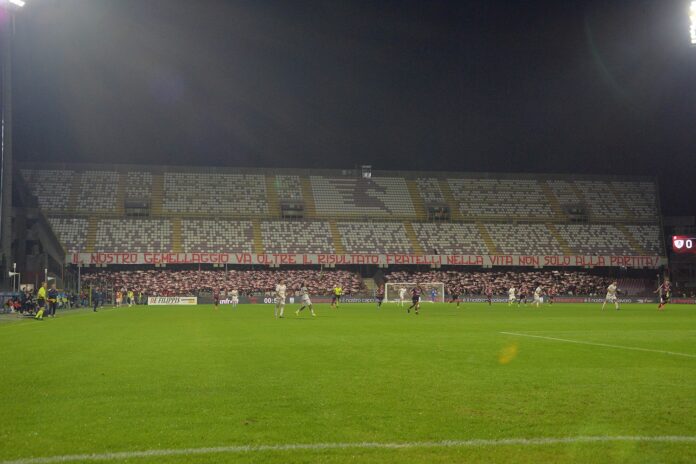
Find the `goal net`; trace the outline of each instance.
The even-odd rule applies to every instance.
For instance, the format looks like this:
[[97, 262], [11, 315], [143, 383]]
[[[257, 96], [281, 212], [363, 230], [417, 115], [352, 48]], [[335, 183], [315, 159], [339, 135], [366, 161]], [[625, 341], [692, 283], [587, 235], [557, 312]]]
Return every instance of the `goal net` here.
[[[402, 299], [400, 297], [401, 289], [405, 289], [404, 296], [404, 301], [411, 302], [411, 290], [418, 285], [414, 282], [387, 282], [385, 285], [385, 302], [398, 302]], [[428, 282], [419, 284], [423, 291], [421, 295], [421, 302], [445, 302], [445, 287], [443, 282]]]

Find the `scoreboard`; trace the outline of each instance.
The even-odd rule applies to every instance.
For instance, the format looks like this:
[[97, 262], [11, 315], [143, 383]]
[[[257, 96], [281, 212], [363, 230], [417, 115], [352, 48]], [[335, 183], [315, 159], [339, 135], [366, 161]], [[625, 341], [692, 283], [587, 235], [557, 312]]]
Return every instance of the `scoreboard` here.
[[676, 236], [672, 236], [672, 249], [674, 253], [685, 254], [696, 254], [696, 236], [674, 235]]

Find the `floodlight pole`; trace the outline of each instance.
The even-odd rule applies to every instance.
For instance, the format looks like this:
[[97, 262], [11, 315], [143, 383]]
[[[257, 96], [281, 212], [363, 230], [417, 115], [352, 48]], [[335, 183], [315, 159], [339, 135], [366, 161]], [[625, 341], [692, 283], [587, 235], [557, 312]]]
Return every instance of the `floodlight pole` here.
[[5, 18], [1, 20], [0, 26], [1, 48], [0, 52], [2, 63], [2, 106], [0, 168], [0, 249], [3, 259], [2, 269], [3, 275], [7, 275], [12, 258], [12, 251], [11, 247], [12, 241], [12, 174], [13, 170], [12, 135], [12, 43], [14, 24], [14, 14], [7, 8]]

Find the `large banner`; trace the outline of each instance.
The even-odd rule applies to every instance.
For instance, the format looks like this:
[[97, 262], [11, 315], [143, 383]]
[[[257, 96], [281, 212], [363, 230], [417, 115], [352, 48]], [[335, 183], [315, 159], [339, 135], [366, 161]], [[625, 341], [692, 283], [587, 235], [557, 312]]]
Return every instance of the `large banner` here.
[[294, 254], [282, 253], [260, 254], [244, 252], [238, 253], [122, 253], [75, 253], [67, 256], [67, 262], [74, 264], [132, 265], [141, 264], [188, 264], [275, 265], [423, 265], [450, 266], [484, 266], [489, 267], [502, 266], [549, 267], [616, 267], [639, 268], [656, 268], [667, 264], [667, 258], [658, 256], [615, 256], [555, 255], [425, 255], [403, 254]]
[[148, 305], [197, 305], [198, 301], [197, 297], [148, 297]]

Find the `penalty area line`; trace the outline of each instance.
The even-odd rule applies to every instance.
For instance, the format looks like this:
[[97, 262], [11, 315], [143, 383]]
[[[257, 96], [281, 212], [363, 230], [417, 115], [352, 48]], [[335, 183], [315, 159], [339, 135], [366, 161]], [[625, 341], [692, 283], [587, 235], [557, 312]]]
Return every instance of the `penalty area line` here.
[[375, 442], [297, 444], [255, 445], [241, 445], [214, 447], [174, 449], [160, 449], [92, 454], [83, 454], [27, 458], [0, 462], [0, 464], [45, 464], [62, 463], [78, 461], [103, 461], [155, 457], [206, 455], [211, 454], [297, 451], [306, 450], [310, 451], [356, 449], [400, 449], [423, 448], [453, 448], [511, 446], [519, 445], [524, 446], [590, 443], [633, 442], [656, 443], [696, 443], [696, 436], [577, 436], [567, 437], [482, 439], [383, 443]]
[[534, 338], [569, 343], [603, 347], [635, 351], [648, 352], [677, 356], [692, 358], [696, 358], [696, 354], [692, 354], [646, 348], [617, 345], [603, 343], [591, 342], [553, 337], [521, 333], [507, 332], [498, 332], [507, 335]]

